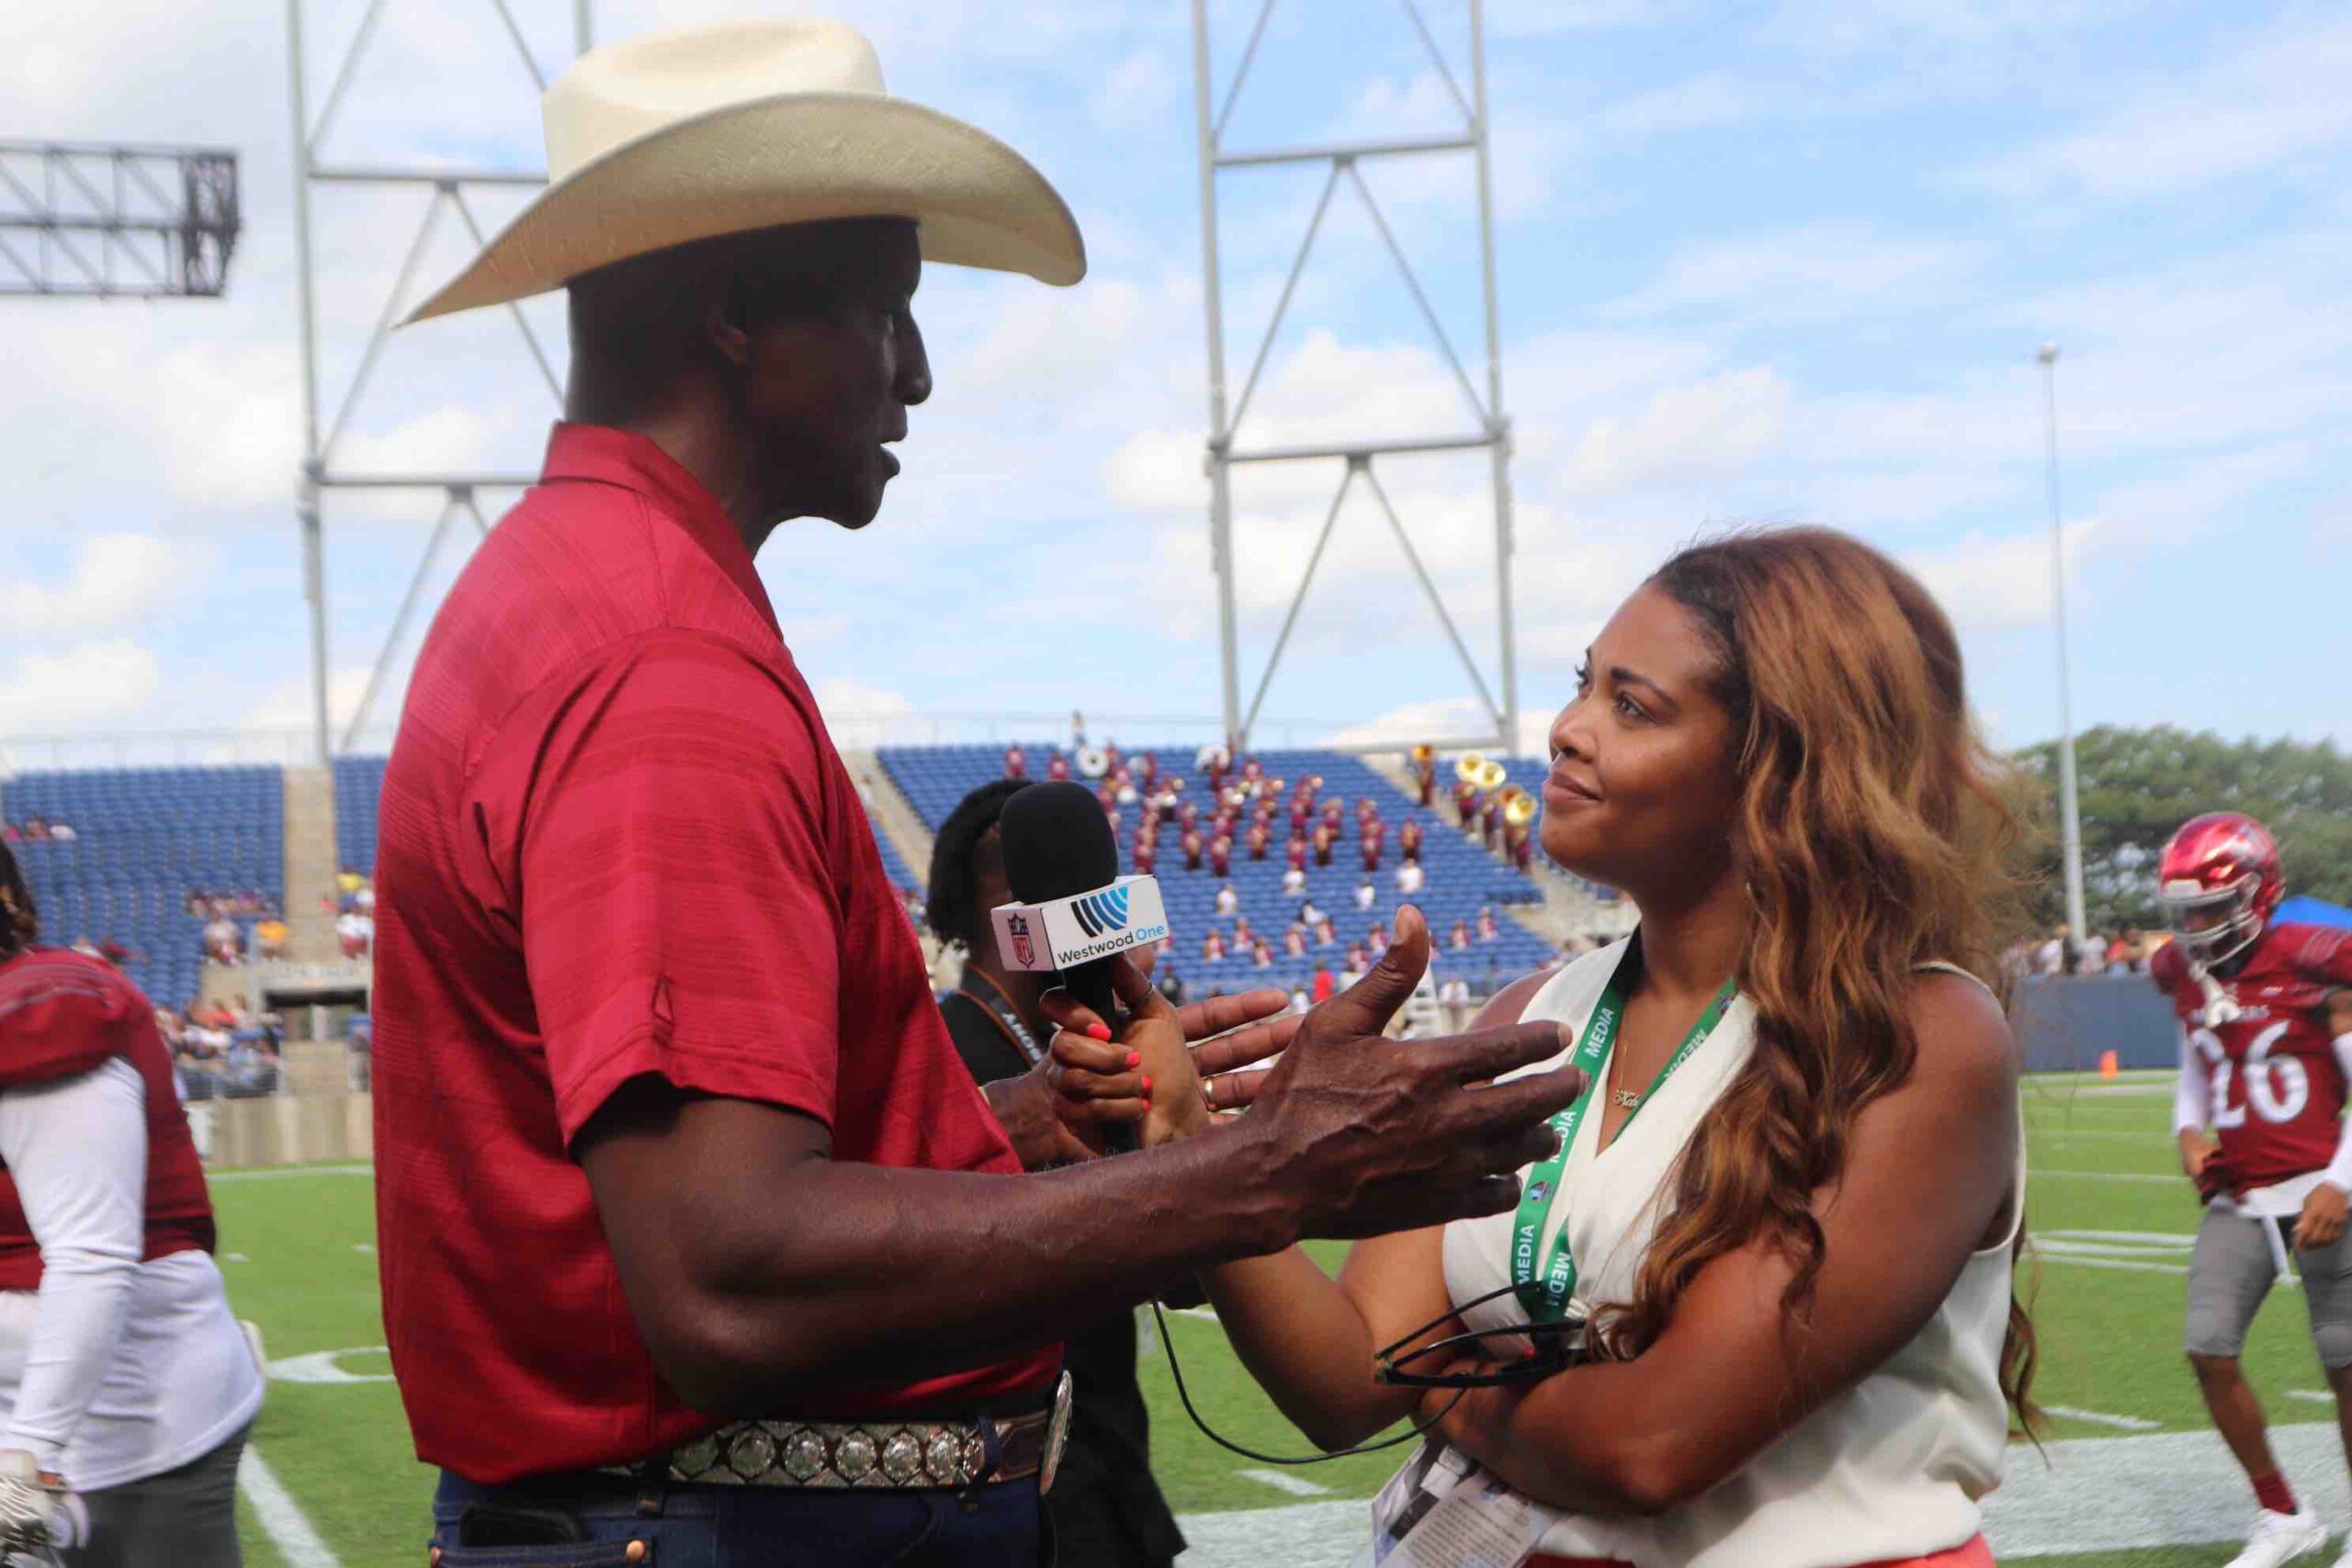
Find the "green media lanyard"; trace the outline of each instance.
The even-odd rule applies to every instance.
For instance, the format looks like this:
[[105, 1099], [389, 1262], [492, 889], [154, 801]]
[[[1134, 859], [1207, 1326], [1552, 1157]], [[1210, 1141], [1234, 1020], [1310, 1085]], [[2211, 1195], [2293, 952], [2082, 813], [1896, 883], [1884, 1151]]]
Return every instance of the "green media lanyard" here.
[[[1532, 1168], [1515, 1217], [1511, 1259], [1513, 1283], [1532, 1322], [1557, 1322], [1563, 1318], [1578, 1277], [1565, 1223], [1555, 1239], [1540, 1279], [1534, 1269], [1541, 1232], [1558, 1194], [1561, 1176], [1588, 1109], [1599, 1093], [1626, 1003], [1626, 969], [1636, 949], [1630, 944], [1606, 986], [1570, 1060], [1588, 1076], [1588, 1087], [1574, 1103], [1555, 1116], [1550, 1123], [1559, 1136], [1558, 1152]], [[1725, 983], [1649, 1086], [1625, 1123], [1653, 1099], [1669, 1077], [1705, 1042], [1736, 996], [1736, 979]]]

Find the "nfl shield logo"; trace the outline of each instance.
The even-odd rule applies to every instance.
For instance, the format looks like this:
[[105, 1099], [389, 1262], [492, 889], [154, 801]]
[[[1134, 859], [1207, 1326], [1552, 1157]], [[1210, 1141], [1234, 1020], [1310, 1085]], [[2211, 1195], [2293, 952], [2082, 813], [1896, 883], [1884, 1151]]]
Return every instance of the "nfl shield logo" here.
[[1019, 915], [1009, 916], [1008, 927], [1012, 939], [1016, 964], [1025, 968], [1034, 964], [1035, 952], [1026, 918]]

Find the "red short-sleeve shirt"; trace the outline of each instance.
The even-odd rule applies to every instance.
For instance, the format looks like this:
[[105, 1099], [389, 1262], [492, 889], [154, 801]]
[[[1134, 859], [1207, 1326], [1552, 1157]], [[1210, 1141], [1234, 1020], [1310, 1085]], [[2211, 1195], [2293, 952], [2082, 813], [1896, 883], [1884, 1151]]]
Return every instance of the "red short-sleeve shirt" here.
[[[607, 428], [564, 423], [554, 431], [542, 481], [491, 532], [446, 600], [417, 661], [380, 802], [373, 1053], [380, 1259], [387, 1337], [421, 1458], [482, 1483], [627, 1461], [686, 1440], [717, 1422], [684, 1404], [660, 1378], [631, 1314], [571, 1140], [619, 1084], [650, 1073], [685, 1089], [786, 1106], [828, 1123], [836, 1159], [912, 1168], [1012, 1172], [1019, 1165], [948, 1040], [910, 925], [883, 871], [868, 823], [731, 521], [693, 478], [648, 440]], [[908, 1387], [877, 1365], [872, 1391], [820, 1416], [977, 1403], [1041, 1385], [1058, 1363], [1054, 1348]]]

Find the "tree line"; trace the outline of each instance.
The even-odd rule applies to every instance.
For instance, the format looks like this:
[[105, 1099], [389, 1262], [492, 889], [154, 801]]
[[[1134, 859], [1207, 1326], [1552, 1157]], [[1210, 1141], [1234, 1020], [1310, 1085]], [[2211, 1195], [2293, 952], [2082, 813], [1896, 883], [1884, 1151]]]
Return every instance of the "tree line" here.
[[[2227, 739], [2216, 734], [2165, 727], [2132, 728], [2101, 726], [2077, 736], [2076, 751], [2087, 925], [2094, 931], [2112, 931], [2161, 926], [2164, 918], [2154, 900], [2156, 860], [2165, 840], [2188, 818], [2211, 810], [2241, 810], [2263, 821], [2278, 838], [2290, 892], [2352, 906], [2352, 758], [2326, 741]], [[2064, 882], [2056, 804], [2057, 745], [2052, 740], [2015, 752], [2028, 834], [2022, 845], [2029, 911], [2044, 929], [2064, 921]]]

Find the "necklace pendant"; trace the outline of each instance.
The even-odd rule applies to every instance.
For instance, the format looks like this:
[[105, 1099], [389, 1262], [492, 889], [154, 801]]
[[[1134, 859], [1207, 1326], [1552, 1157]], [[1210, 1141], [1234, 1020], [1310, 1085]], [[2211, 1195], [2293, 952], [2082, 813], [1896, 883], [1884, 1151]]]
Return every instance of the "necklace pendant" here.
[[1616, 1106], [1630, 1110], [1638, 1109], [1645, 1097], [1642, 1092], [1621, 1089], [1614, 1089], [1612, 1093], [1612, 1101]]

